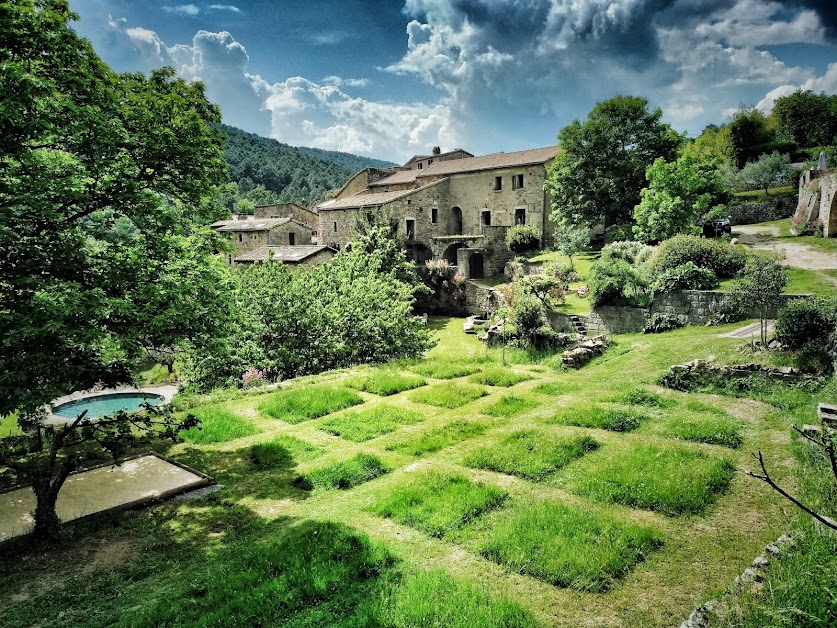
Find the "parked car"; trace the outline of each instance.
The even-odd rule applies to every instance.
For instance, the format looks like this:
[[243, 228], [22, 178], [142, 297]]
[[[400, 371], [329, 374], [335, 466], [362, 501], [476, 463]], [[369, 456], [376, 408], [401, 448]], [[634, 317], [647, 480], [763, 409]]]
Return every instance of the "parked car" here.
[[704, 237], [713, 238], [720, 237], [725, 234], [731, 234], [731, 224], [729, 216], [706, 221], [703, 225], [702, 232]]

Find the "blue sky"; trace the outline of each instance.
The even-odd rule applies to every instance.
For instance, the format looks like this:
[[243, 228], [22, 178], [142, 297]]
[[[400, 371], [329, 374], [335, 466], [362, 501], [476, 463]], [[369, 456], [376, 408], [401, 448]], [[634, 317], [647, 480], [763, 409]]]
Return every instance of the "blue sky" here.
[[226, 123], [294, 145], [338, 150], [401, 162], [438, 144], [445, 151], [459, 146], [477, 154], [554, 144], [558, 130], [574, 119], [584, 119], [596, 102], [618, 94], [641, 95], [663, 110], [664, 118], [677, 130], [697, 135], [706, 124], [724, 122], [741, 103], [769, 111], [775, 98], [800, 88], [837, 94], [837, 0], [394, 0], [377, 2], [353, 0], [70, 0], [70, 6], [80, 17], [74, 28], [90, 40], [101, 57], [117, 71], [145, 71], [171, 64], [183, 78], [204, 80], [209, 98], [220, 104]]

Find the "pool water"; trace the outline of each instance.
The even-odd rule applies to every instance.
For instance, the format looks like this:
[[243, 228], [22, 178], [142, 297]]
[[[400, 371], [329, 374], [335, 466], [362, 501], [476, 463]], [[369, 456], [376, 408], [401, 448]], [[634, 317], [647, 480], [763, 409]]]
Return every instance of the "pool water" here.
[[163, 401], [163, 397], [155, 394], [138, 392], [128, 392], [124, 393], [112, 393], [104, 395], [99, 395], [71, 401], [61, 404], [53, 409], [54, 415], [66, 418], [77, 418], [84, 410], [88, 410], [86, 418], [97, 418], [114, 414], [120, 410], [131, 412], [141, 409], [141, 404], [148, 403], [152, 405], [158, 405]]

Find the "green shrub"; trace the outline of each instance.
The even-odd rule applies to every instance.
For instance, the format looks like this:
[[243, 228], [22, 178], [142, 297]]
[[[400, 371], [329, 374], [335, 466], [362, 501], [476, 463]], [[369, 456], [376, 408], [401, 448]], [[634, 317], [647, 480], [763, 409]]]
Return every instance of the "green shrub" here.
[[654, 333], [661, 333], [684, 327], [685, 323], [682, 318], [674, 314], [669, 313], [655, 312], [651, 317], [644, 329], [643, 333], [647, 334]]
[[521, 254], [536, 251], [540, 246], [540, 233], [533, 225], [515, 225], [508, 229], [506, 236], [506, 243], [511, 251], [517, 254]]
[[[637, 241], [631, 240], [625, 241], [614, 241], [604, 247], [601, 252], [601, 258], [608, 259], [620, 259], [625, 261], [631, 265], [637, 265], [645, 263], [654, 253], [655, 248]], [[632, 227], [627, 224], [628, 232]]]
[[632, 266], [623, 259], [615, 257], [601, 257], [592, 267], [588, 277], [588, 285], [590, 289], [590, 301], [593, 306], [616, 305], [643, 307], [650, 303], [649, 283], [645, 273], [642, 269]]
[[266, 415], [291, 423], [297, 423], [324, 415], [359, 404], [363, 403], [363, 399], [354, 390], [326, 384], [314, 384], [281, 391], [267, 397], [259, 403], [258, 409]]
[[736, 277], [743, 271], [747, 260], [746, 254], [736, 247], [722, 240], [706, 239], [697, 236], [685, 235], [678, 235], [663, 242], [659, 245], [650, 263], [654, 276], [660, 276], [666, 271], [690, 262], [699, 267], [712, 270], [719, 279]]
[[718, 278], [711, 269], [700, 267], [689, 261], [684, 264], [664, 270], [653, 283], [653, 291], [661, 293], [668, 293], [680, 290], [710, 290], [718, 285]]
[[835, 325], [835, 313], [833, 304], [823, 299], [797, 299], [789, 302], [779, 310], [776, 323], [776, 338], [786, 347], [793, 350], [801, 349], [809, 342], [819, 342], [825, 344]]
[[372, 455], [361, 453], [346, 461], [335, 463], [313, 471], [297, 479], [296, 484], [302, 488], [309, 490], [313, 488], [338, 489], [349, 489], [392, 471], [380, 459]]

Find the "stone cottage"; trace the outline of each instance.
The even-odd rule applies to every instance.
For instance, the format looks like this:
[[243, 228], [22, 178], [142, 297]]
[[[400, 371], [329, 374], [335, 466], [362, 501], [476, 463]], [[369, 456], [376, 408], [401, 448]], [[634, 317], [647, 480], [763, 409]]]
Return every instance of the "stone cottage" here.
[[291, 246], [287, 245], [275, 246], [267, 245], [258, 247], [233, 258], [231, 263], [235, 266], [240, 265], [249, 265], [254, 263], [263, 262], [271, 259], [282, 262], [294, 270], [300, 267], [306, 268], [323, 264], [332, 259], [336, 253], [335, 249], [323, 245], [310, 244]]
[[398, 221], [400, 233], [409, 256], [420, 263], [432, 258], [443, 258], [455, 265], [469, 278], [479, 278], [500, 273], [512, 255], [504, 241], [508, 228], [516, 224], [534, 224], [548, 243], [554, 229], [549, 220], [550, 200], [544, 189], [546, 166], [557, 156], [557, 145], [521, 151], [475, 156], [461, 149], [443, 153], [435, 148], [432, 155], [414, 157], [401, 167], [389, 169], [366, 169], [356, 174], [335, 197], [317, 205], [319, 242], [337, 248], [345, 246], [351, 239], [354, 220], [380, 215]]

